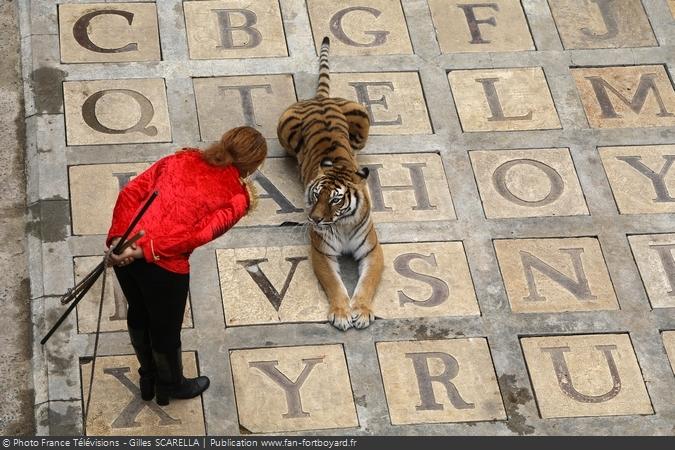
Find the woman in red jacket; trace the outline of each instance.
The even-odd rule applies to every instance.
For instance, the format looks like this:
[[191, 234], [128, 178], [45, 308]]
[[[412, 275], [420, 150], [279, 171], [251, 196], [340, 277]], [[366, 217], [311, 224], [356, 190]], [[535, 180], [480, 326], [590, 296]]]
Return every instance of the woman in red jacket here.
[[170, 398], [191, 398], [199, 395], [209, 387], [209, 378], [202, 376], [192, 379], [183, 378], [180, 335], [189, 287], [189, 256], [194, 249], [222, 235], [247, 213], [250, 206], [250, 197], [242, 179], [250, 175], [261, 165], [267, 154], [266, 141], [260, 133], [249, 127], [239, 127], [226, 132], [219, 142], [203, 151], [196, 149], [185, 149], [161, 159], [126, 185], [119, 194], [114, 210], [112, 223], [106, 242], [108, 248], [112, 248], [153, 190], [160, 193], [132, 232], [144, 231], [143, 237], [119, 256], [110, 254], [111, 262], [128, 303], [127, 325], [131, 341], [140, 365], [139, 369], [141, 394], [144, 400], [150, 400], [156, 395], [157, 404], [167, 405]]

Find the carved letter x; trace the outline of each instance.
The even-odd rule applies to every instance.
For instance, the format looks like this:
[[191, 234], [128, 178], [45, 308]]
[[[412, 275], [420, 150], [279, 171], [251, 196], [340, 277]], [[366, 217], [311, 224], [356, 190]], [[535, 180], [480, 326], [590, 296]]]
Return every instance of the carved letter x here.
[[141, 426], [136, 420], [138, 415], [143, 409], [147, 407], [158, 416], [160, 420], [159, 425], [163, 426], [172, 425], [181, 425], [181, 420], [172, 418], [154, 402], [146, 402], [141, 399], [139, 388], [124, 374], [130, 372], [130, 367], [105, 368], [103, 373], [111, 375], [115, 378], [133, 394], [133, 398], [127, 405], [114, 421], [111, 426], [113, 428], [133, 428]]

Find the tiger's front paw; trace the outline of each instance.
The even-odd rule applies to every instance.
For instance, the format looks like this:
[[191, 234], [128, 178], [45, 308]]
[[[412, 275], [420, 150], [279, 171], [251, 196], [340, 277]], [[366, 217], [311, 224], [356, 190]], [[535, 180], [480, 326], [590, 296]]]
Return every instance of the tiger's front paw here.
[[368, 327], [375, 319], [375, 315], [371, 308], [367, 306], [355, 306], [352, 310], [352, 318], [353, 326], [358, 329], [362, 329]]
[[352, 318], [350, 312], [348, 308], [338, 307], [331, 307], [329, 311], [328, 319], [331, 324], [335, 327], [343, 331], [345, 331], [352, 327]]

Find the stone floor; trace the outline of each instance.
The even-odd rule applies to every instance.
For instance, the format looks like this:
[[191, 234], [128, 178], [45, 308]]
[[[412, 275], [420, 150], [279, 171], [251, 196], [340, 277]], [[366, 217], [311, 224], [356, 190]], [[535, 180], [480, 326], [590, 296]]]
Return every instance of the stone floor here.
[[[210, 375], [213, 385], [202, 397], [161, 408], [139, 399], [135, 359], [124, 330], [125, 300], [110, 276], [88, 423], [82, 424], [83, 394], [87, 392], [95, 330], [95, 289], [45, 347], [34, 344], [37, 432], [59, 434], [247, 434], [252, 433], [480, 435], [537, 434], [675, 434], [675, 94], [671, 77], [675, 66], [675, 0], [491, 0], [488, 4], [456, 0], [260, 0], [87, 2], [35, 0], [22, 2], [22, 53], [26, 92], [28, 191], [31, 218], [38, 230], [29, 237], [34, 335], [40, 338], [63, 310], [57, 298], [97, 261], [118, 190], [151, 162], [184, 146], [202, 146], [230, 127], [245, 123], [256, 127], [269, 139], [270, 157], [256, 179], [260, 193], [259, 208], [226, 235], [193, 253], [190, 300], [183, 331], [186, 372]], [[385, 260], [384, 280], [376, 298], [377, 321], [368, 329], [340, 332], [325, 322], [327, 303], [309, 265], [302, 196], [293, 161], [286, 159], [275, 137], [276, 120], [287, 104], [314, 95], [318, 67], [316, 49], [325, 34], [331, 37], [332, 94], [365, 103], [372, 120], [371, 139], [358, 161], [371, 169], [369, 186]], [[354, 269], [346, 260], [344, 277], [353, 286]]]

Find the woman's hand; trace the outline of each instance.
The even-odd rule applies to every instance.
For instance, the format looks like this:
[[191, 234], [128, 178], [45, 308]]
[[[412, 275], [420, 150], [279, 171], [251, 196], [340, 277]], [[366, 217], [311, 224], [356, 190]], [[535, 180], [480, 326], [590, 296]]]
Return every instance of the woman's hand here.
[[143, 259], [144, 255], [143, 250], [134, 243], [129, 246], [119, 255], [115, 255], [112, 251], [113, 250], [121, 238], [116, 238], [111, 241], [111, 246], [106, 251], [106, 255], [108, 255], [108, 266], [125, 266], [131, 263], [136, 259]]

